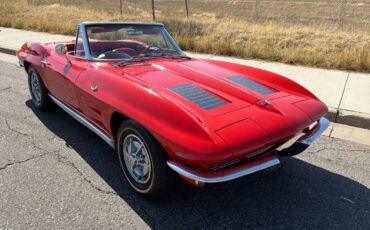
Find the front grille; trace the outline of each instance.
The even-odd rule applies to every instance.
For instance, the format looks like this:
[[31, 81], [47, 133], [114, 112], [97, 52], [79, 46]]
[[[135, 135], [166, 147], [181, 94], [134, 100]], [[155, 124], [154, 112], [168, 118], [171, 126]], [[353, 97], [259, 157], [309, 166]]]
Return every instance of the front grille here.
[[262, 154], [267, 152], [268, 150], [273, 149], [271, 148], [275, 145], [271, 145], [266, 147], [265, 147], [256, 151], [252, 153], [247, 155], [244, 160], [242, 159], [236, 159], [220, 164], [214, 165], [210, 168], [213, 170], [219, 170], [230, 166], [238, 163], [242, 161], [245, 161]]
[[210, 93], [194, 85], [190, 84], [182, 84], [184, 85], [173, 86], [175, 87], [171, 87], [168, 89], [194, 103], [200, 107], [206, 110], [210, 110], [222, 106], [226, 104], [224, 101]]
[[253, 152], [253, 153], [248, 155], [247, 158], [248, 159], [252, 158], [253, 157], [257, 156], [264, 153], [270, 149], [272, 149], [270, 148], [274, 145], [269, 145], [271, 146], [268, 146], [256, 151], [257, 152]]
[[230, 76], [232, 77], [228, 77], [228, 79], [238, 84], [248, 88], [259, 93], [264, 94], [271, 94], [276, 92], [276, 90], [270, 88], [254, 81], [244, 77], [240, 76]]
[[215, 165], [210, 168], [213, 170], [218, 170], [229, 166], [237, 163], [241, 161], [238, 159], [237, 159], [224, 163]]

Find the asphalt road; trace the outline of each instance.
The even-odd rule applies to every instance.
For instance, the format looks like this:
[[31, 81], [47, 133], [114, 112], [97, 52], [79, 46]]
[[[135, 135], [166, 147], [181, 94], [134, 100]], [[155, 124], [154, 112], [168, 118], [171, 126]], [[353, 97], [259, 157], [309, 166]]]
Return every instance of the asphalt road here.
[[14, 64], [0, 61], [0, 229], [28, 229], [33, 228], [50, 229], [99, 229], [103, 228], [138, 229], [154, 228], [161, 229], [370, 229], [370, 146], [356, 144], [334, 138], [322, 137], [308, 150], [299, 156], [291, 159], [282, 167], [256, 174], [228, 183], [207, 186], [201, 189], [181, 184], [173, 195], [161, 201], [148, 201], [135, 194], [124, 180], [114, 151], [97, 137], [58, 108], [46, 113], [36, 110], [31, 103], [24, 71], [15, 69]]

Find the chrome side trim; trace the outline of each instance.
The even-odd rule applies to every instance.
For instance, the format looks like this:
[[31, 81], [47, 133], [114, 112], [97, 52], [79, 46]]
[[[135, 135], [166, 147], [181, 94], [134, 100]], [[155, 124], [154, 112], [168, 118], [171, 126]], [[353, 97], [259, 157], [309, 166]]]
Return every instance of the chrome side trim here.
[[[312, 132], [314, 133], [309, 133], [302, 137], [303, 138], [297, 141], [300, 142], [304, 144], [309, 145], [313, 143], [316, 139], [320, 137], [323, 132], [328, 128], [330, 124], [329, 120], [324, 117], [321, 117], [317, 125], [319, 125], [318, 130], [314, 131]], [[314, 130], [316, 127], [313, 128], [313, 129]]]
[[18, 68], [22, 68], [23, 66], [23, 64], [19, 61], [21, 60], [17, 60], [15, 63], [16, 67]]
[[55, 97], [49, 94], [49, 96], [52, 100], [56, 104], [79, 122], [88, 128], [95, 133], [113, 148], [115, 148], [114, 141], [110, 136], [86, 117], [82, 114], [74, 110], [74, 109], [67, 105], [63, 102]]
[[167, 165], [173, 170], [178, 173], [188, 178], [192, 179], [196, 181], [207, 183], [217, 183], [224, 182], [236, 179], [256, 172], [266, 169], [275, 165], [279, 164], [281, 162], [276, 158], [275, 158], [261, 164], [244, 169], [240, 171], [235, 172], [221, 176], [217, 177], [207, 177], [199, 175], [190, 171], [186, 169], [186, 166], [183, 166], [171, 160], [167, 161]]

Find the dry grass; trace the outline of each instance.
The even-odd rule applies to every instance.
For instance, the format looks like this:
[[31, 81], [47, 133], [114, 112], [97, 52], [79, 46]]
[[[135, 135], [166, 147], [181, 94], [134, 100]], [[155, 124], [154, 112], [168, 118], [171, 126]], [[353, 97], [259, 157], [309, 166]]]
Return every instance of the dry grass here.
[[[254, 23], [246, 19], [240, 20], [234, 17], [221, 16], [213, 11], [203, 11], [193, 14], [190, 20], [177, 17], [169, 16], [162, 12], [158, 12], [159, 21], [164, 22], [184, 50], [225, 55], [268, 60], [296, 64], [327, 68], [341, 69], [370, 72], [370, 34], [357, 31], [339, 31], [333, 28], [305, 25], [279, 24], [267, 21], [258, 23]], [[0, 2], [0, 26], [12, 27], [17, 28], [64, 34], [74, 34], [77, 23], [83, 21], [117, 21], [121, 20], [130, 21], [151, 21], [150, 11], [139, 5], [136, 13], [120, 18], [119, 11], [115, 12], [109, 4], [101, 7], [79, 7], [54, 4], [50, 5], [39, 4], [29, 7], [26, 0], [14, 0], [10, 3]], [[133, 5], [128, 5], [126, 10], [133, 10]], [[98, 4], [104, 1], [93, 0]], [[42, 0], [46, 2], [51, 2], [51, 0]]]

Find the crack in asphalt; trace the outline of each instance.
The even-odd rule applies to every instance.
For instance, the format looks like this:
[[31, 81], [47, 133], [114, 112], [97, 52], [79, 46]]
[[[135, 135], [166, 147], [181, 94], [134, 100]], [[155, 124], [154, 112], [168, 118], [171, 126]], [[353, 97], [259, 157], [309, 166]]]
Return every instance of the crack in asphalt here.
[[17, 130], [11, 127], [8, 121], [9, 120], [5, 120], [5, 123], [8, 129], [13, 132], [17, 134], [18, 135], [26, 136], [30, 136], [30, 134], [24, 133]]
[[332, 138], [332, 133], [334, 130], [334, 126], [333, 124], [330, 130], [330, 132], [328, 136], [330, 138]]
[[24, 136], [31, 137], [31, 144], [34, 149], [37, 149], [43, 152], [43, 153], [38, 155], [34, 155], [30, 157], [23, 160], [14, 161], [6, 164], [0, 167], [0, 171], [5, 169], [11, 166], [16, 164], [20, 164], [33, 160], [40, 158], [47, 155], [55, 153], [60, 151], [61, 150], [50, 151], [42, 148], [35, 143], [35, 140], [33, 140], [33, 136], [29, 134], [21, 132], [11, 127], [8, 121], [9, 120], [5, 120], [5, 123], [8, 129], [16, 134], [18, 138], [19, 135]]
[[11, 89], [16, 87], [25, 86], [25, 84], [20, 84], [18, 85], [10, 86], [0, 89], [0, 92], [4, 92]]
[[[58, 162], [71, 167], [82, 179], [85, 182], [92, 188], [100, 193], [102, 193], [106, 195], [113, 195], [119, 197], [117, 198], [121, 198], [121, 197], [117, 192], [113, 191], [108, 191], [103, 189], [96, 185], [82, 173], [80, 169], [71, 161], [68, 158], [57, 153], [56, 154]], [[155, 226], [157, 225], [154, 217], [150, 214], [143, 208], [140, 208], [140, 210], [143, 214], [147, 216], [151, 223], [151, 226]], [[126, 197], [125, 196], [126, 203], [128, 200], [132, 200], [132, 198]], [[155, 229], [155, 228], [156, 227], [152, 228]]]
[[6, 163], [4, 166], [0, 167], [0, 171], [4, 170], [9, 167], [17, 164], [21, 164], [32, 160], [38, 159], [50, 154], [53, 154], [59, 151], [58, 149], [58, 151], [46, 152], [43, 153], [39, 155], [35, 155], [23, 160], [15, 161], [10, 163]]
[[[349, 164], [344, 162], [340, 160], [333, 160], [329, 158], [324, 157], [319, 155], [318, 158], [319, 158], [328, 162], [333, 163], [344, 166], [344, 167], [348, 167]], [[370, 171], [368, 170], [369, 166], [370, 165], [362, 164], [351, 163], [350, 166], [353, 167], [358, 167], [366, 169], [364, 170], [366, 171]]]
[[[54, 154], [57, 158], [58, 162], [68, 165], [73, 168], [82, 179], [85, 182], [92, 188], [96, 191], [105, 194], [120, 197], [118, 193], [114, 191], [107, 191], [101, 188], [96, 185], [83, 174], [74, 163], [67, 158], [57, 153], [61, 151], [61, 149], [53, 151], [49, 151], [37, 145], [35, 138], [32, 134], [24, 133], [12, 127], [7, 119], [4, 119], [7, 127], [10, 131], [14, 133], [18, 136], [23, 136], [31, 138], [30, 143], [34, 149], [37, 149], [45, 153], [38, 155], [32, 156], [24, 160], [15, 161], [10, 163], [6, 163], [5, 165], [0, 167], [0, 171], [4, 170], [9, 167], [16, 164], [21, 164], [29, 161], [38, 159], [43, 157], [47, 155]], [[146, 216], [151, 226], [158, 226], [157, 221], [155, 221], [155, 217], [145, 210], [145, 208], [139, 208], [142, 214]], [[73, 147], [67, 143], [65, 143], [65, 148], [73, 149]], [[57, 136], [53, 135], [50, 139], [51, 140], [57, 139]], [[125, 200], [132, 200], [132, 198], [126, 197]], [[84, 142], [88, 139], [84, 140], [80, 140], [79, 142]]]
[[[31, 143], [34, 148], [44, 151], [50, 151], [45, 149], [44, 149], [36, 145], [35, 140], [34, 141], [35, 136], [31, 135], [33, 134], [26, 133], [19, 131], [11, 126], [8, 121], [8, 120], [5, 119], [5, 123], [7, 127], [9, 130], [17, 135], [17, 138], [20, 134], [21, 136], [30, 137], [32, 139]], [[47, 141], [50, 141], [58, 139], [56, 135], [52, 135], [52, 137], [48, 138]]]
[[0, 89], [0, 91], [3, 91], [1, 92], [8, 90], [12, 88], [13, 87], [5, 87], [7, 88]]
[[328, 150], [343, 152], [366, 152], [364, 153], [369, 152], [370, 154], [370, 149], [343, 149], [331, 148], [325, 147], [318, 150], [314, 151], [307, 151], [307, 153], [312, 154], [314, 154], [319, 153], [323, 151]]
[[[370, 149], [341, 149], [324, 147], [315, 151], [309, 151], [306, 153], [311, 154], [316, 154], [321, 152], [324, 151], [329, 151], [348, 152], [357, 152], [370, 153]], [[338, 164], [344, 166], [348, 166], [348, 164], [346, 164], [342, 161], [340, 160], [336, 160], [328, 158], [319, 154], [317, 156], [317, 157], [328, 162]], [[363, 164], [361, 164], [351, 163], [352, 168], [353, 166], [363, 168], [366, 170], [368, 169], [369, 165]]]
[[59, 154], [56, 154], [58, 162], [59, 162], [65, 165], [69, 166], [74, 169], [75, 172], [80, 175], [80, 177], [94, 189], [102, 193], [110, 195], [114, 195], [119, 196], [118, 193], [117, 193], [113, 191], [107, 191], [101, 188], [96, 185], [90, 180], [79, 170], [77, 166], [66, 157]]

